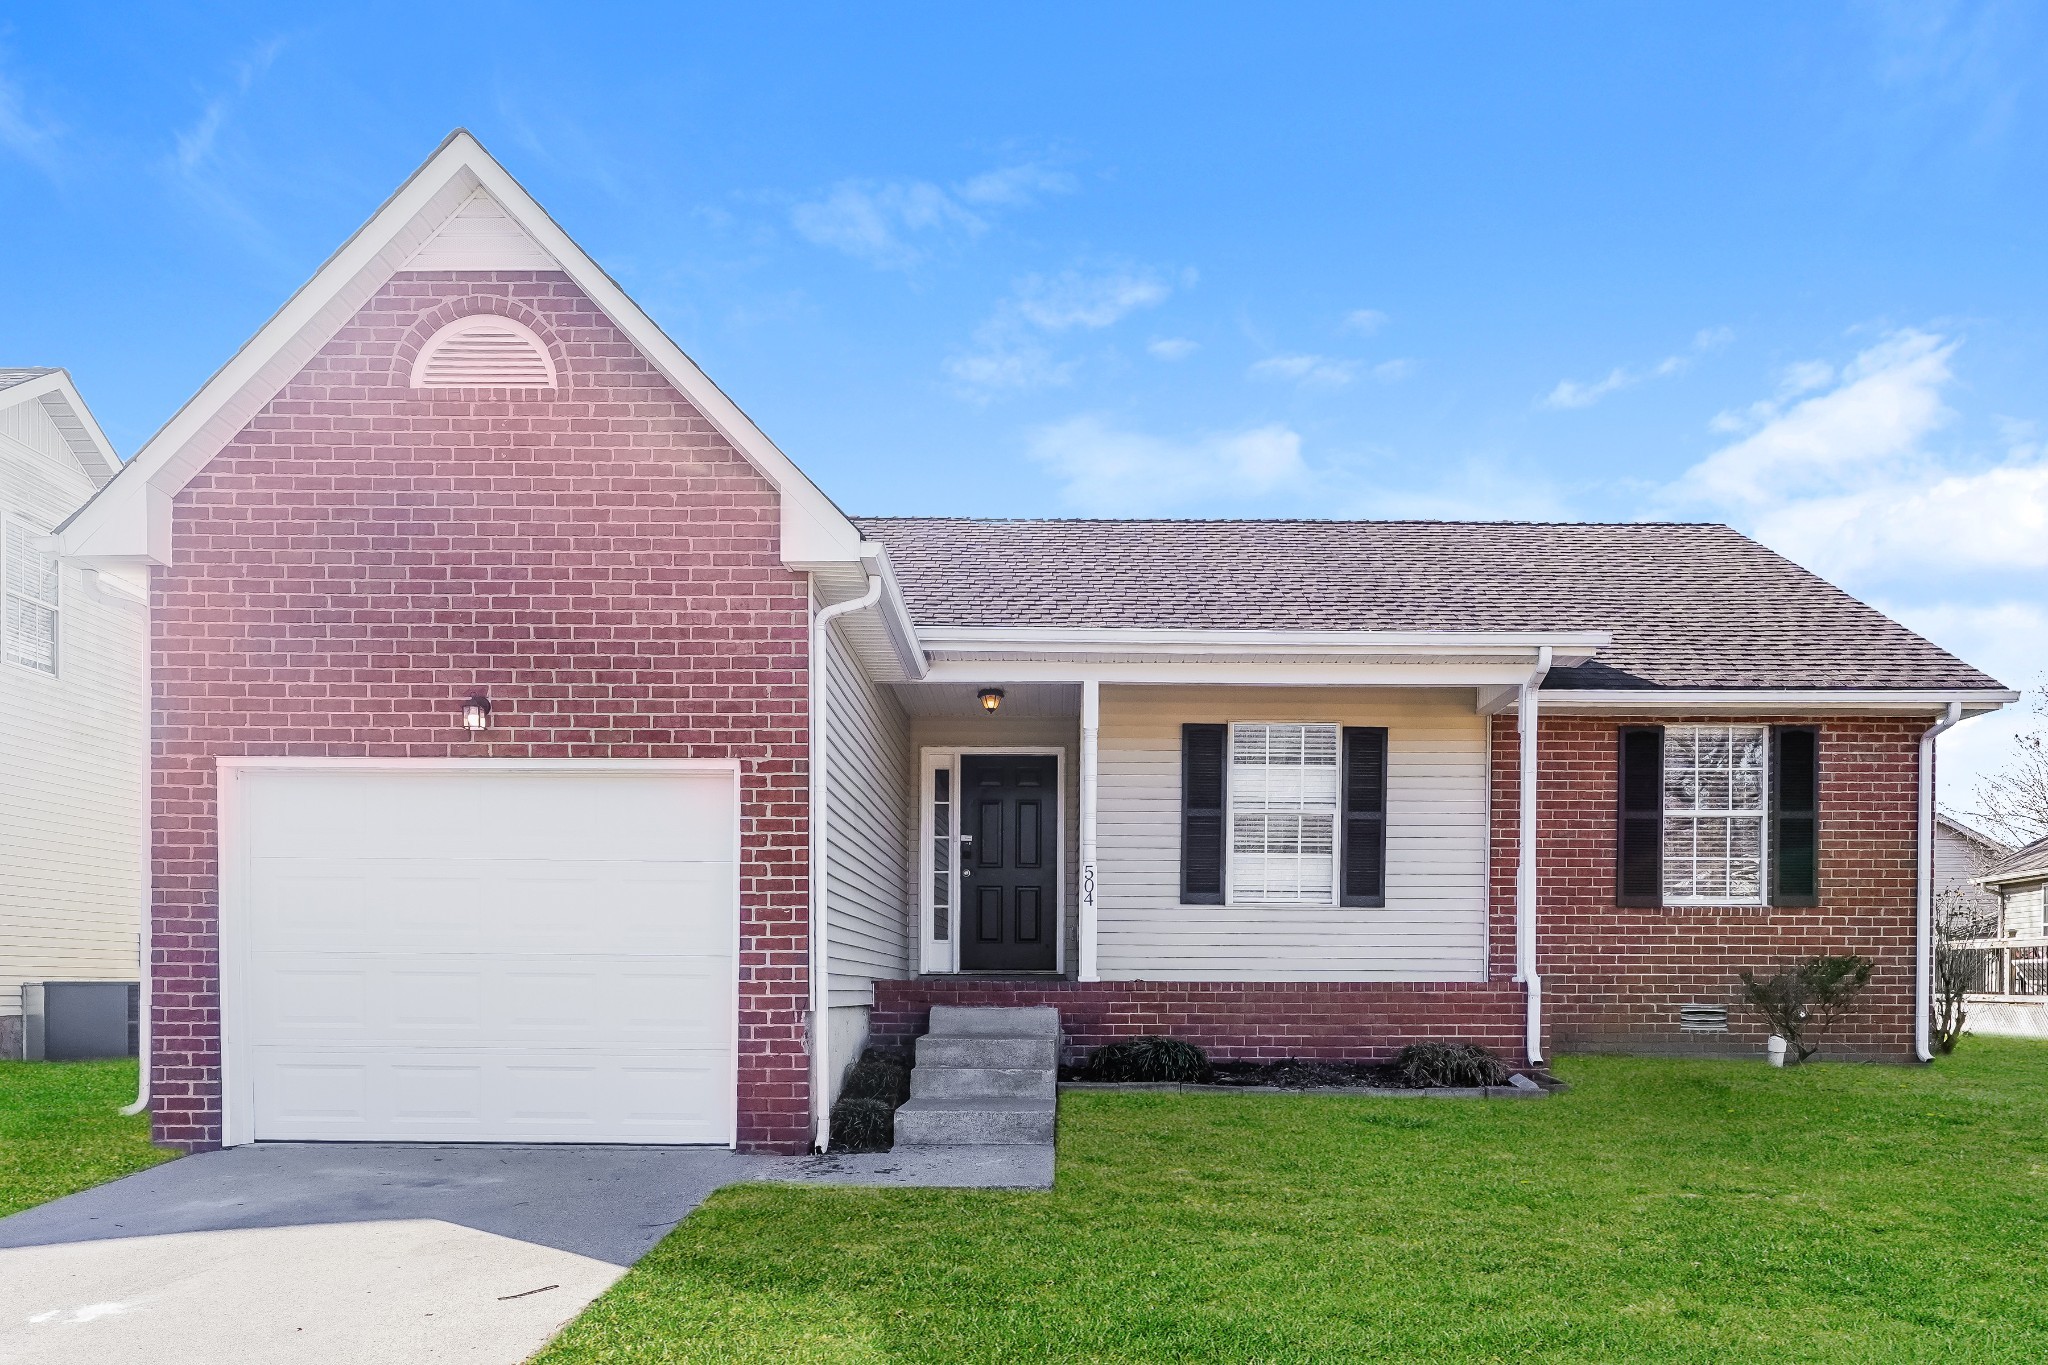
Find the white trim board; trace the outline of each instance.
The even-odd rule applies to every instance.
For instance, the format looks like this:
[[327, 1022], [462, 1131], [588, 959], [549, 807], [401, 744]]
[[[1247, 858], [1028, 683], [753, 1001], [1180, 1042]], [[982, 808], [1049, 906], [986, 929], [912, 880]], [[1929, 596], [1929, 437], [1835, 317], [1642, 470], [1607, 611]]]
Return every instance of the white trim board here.
[[121, 474], [62, 527], [66, 554], [90, 560], [171, 562], [169, 502], [370, 298], [452, 219], [469, 208], [480, 190], [607, 315], [671, 384], [779, 491], [782, 518], [781, 553], [784, 563], [801, 569], [857, 559], [862, 537], [846, 517], [552, 219], [468, 131], [458, 129], [140, 451]]
[[563, 773], [585, 775], [613, 774], [630, 779], [689, 774], [720, 774], [730, 779], [732, 821], [729, 833], [734, 858], [731, 1053], [734, 1071], [726, 1109], [731, 1137], [725, 1145], [736, 1148], [739, 1129], [741, 966], [745, 947], [740, 868], [746, 852], [742, 839], [742, 768], [736, 760], [643, 759], [344, 758], [265, 756], [224, 756], [216, 759], [217, 945], [223, 1146], [245, 1145], [255, 1140], [254, 1068], [250, 1060], [251, 1039], [244, 1031], [250, 986], [242, 921], [248, 912], [249, 877], [239, 776], [244, 771], [471, 772]]
[[[1745, 690], [1723, 689], [1641, 689], [1589, 690], [1543, 688], [1539, 703], [1543, 713], [1609, 713], [1692, 712], [1706, 714], [1777, 714], [1831, 711], [1927, 714], [1944, 710], [1952, 702], [1961, 702], [1966, 715], [1984, 714], [2019, 700], [2020, 693], [2008, 690], [1809, 689]], [[1515, 710], [1512, 698], [1503, 710]]]

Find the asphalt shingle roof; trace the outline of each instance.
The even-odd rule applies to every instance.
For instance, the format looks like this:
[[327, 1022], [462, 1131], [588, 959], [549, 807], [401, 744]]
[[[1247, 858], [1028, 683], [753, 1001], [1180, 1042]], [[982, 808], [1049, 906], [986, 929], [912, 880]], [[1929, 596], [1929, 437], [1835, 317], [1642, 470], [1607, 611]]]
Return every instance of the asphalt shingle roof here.
[[2003, 881], [2021, 880], [2031, 875], [2048, 876], [2048, 837], [2025, 845], [1991, 865], [1980, 875], [1988, 879]]
[[53, 369], [49, 367], [0, 367], [0, 390], [4, 390], [46, 374], [52, 373]]
[[1591, 663], [1550, 673], [1549, 688], [1991, 689], [2000, 683], [1786, 559], [1724, 525], [1282, 521], [982, 520], [943, 518], [855, 518], [864, 533], [887, 547], [913, 619], [920, 626], [1609, 631], [1614, 643]]

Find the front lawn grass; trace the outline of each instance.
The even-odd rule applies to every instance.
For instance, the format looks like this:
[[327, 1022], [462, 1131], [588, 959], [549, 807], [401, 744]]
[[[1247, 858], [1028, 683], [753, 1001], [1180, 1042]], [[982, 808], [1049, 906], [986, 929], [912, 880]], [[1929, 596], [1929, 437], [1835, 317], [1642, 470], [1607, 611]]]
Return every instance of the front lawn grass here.
[[1538, 1102], [1070, 1092], [1061, 1099], [1058, 1187], [1052, 1194], [745, 1186], [717, 1193], [537, 1358], [538, 1365], [702, 1361], [767, 1362], [1739, 1360], [2048, 1360], [2048, 1044], [1969, 1038], [1956, 1055], [1927, 1068], [1574, 1058], [1557, 1066], [1573, 1090]]
[[117, 1111], [134, 1099], [137, 1083], [137, 1063], [133, 1059], [83, 1062], [0, 1062], [0, 1217], [170, 1159], [174, 1153], [149, 1146], [149, 1116], [122, 1117]]

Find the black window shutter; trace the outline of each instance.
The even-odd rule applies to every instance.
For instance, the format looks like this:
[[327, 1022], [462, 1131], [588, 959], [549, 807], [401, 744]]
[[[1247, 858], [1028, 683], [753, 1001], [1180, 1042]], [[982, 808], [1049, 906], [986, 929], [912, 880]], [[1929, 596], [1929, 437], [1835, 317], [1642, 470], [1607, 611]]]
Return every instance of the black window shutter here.
[[1811, 726], [1776, 726], [1772, 731], [1771, 800], [1772, 837], [1770, 855], [1771, 903], [1778, 906], [1809, 907], [1818, 905], [1818, 728]]
[[1224, 904], [1224, 854], [1227, 726], [1220, 724], [1185, 724], [1183, 728], [1183, 768], [1181, 886], [1182, 902], [1189, 904]]
[[1619, 787], [1617, 838], [1616, 905], [1652, 907], [1662, 904], [1663, 764], [1664, 731], [1662, 726], [1623, 726], [1619, 732]]
[[1376, 727], [1345, 727], [1342, 732], [1343, 752], [1341, 875], [1341, 905], [1349, 907], [1382, 907], [1385, 903], [1385, 846], [1387, 729]]

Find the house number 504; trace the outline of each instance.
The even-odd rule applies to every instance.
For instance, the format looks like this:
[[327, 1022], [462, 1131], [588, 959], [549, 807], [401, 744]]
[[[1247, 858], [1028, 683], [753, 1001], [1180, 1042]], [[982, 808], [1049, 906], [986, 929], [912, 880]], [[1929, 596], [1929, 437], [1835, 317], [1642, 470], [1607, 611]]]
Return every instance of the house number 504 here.
[[1081, 874], [1081, 896], [1084, 904], [1093, 907], [1096, 901], [1096, 868], [1092, 863], [1083, 866]]

